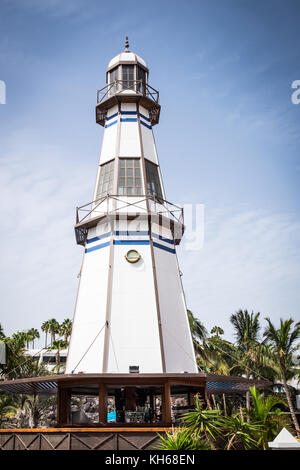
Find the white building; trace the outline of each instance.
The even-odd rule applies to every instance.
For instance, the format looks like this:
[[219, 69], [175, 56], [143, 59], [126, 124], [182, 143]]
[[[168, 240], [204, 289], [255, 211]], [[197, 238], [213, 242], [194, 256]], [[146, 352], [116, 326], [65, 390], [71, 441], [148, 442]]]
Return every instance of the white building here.
[[125, 50], [110, 61], [106, 72], [107, 84], [98, 94], [98, 102], [96, 106], [96, 122], [105, 127], [104, 131], [94, 193], [92, 202], [79, 208], [77, 223], [75, 227], [77, 243], [85, 246], [66, 369], [66, 373], [128, 373], [133, 370], [143, 373], [198, 373], [176, 253], [176, 245], [180, 243], [184, 230], [182, 209], [166, 201], [153, 132], [153, 126], [159, 122], [160, 107], [157, 92], [148, 83], [149, 70], [144, 60], [130, 51], [127, 42]]

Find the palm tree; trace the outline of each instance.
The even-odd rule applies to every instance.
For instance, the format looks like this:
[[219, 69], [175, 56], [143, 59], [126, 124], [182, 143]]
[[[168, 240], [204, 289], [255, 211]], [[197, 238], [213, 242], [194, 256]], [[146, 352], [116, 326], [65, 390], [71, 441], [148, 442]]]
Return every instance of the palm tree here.
[[41, 417], [44, 411], [50, 407], [53, 403], [53, 397], [44, 396], [38, 395], [26, 395], [24, 396], [20, 396], [19, 404], [19, 408], [25, 412], [25, 416], [27, 416], [29, 420], [29, 428], [37, 428]]
[[202, 322], [196, 318], [190, 310], [187, 310], [188, 319], [192, 337], [195, 351], [196, 352], [198, 351], [199, 343], [199, 341], [204, 341], [208, 334], [206, 329]]
[[61, 339], [59, 340], [55, 340], [52, 345], [52, 346], [48, 348], [48, 351], [52, 351], [50, 350], [56, 351], [55, 356], [56, 360], [56, 364], [55, 368], [57, 372], [59, 372], [60, 364], [60, 351], [67, 348], [69, 343], [66, 341]]
[[38, 330], [34, 328], [31, 328], [31, 329], [27, 331], [28, 339], [27, 341], [30, 342], [32, 342], [32, 346], [34, 350], [34, 340], [40, 338], [40, 335]]
[[48, 344], [47, 343], [47, 336], [50, 331], [49, 328], [49, 320], [43, 323], [41, 327], [42, 331], [46, 332], [45, 333], [45, 348], [46, 348]]
[[280, 319], [280, 327], [276, 329], [269, 318], [265, 318], [268, 324], [264, 332], [265, 342], [271, 345], [275, 360], [277, 361], [280, 367], [281, 376], [283, 383], [288, 404], [293, 422], [298, 436], [300, 437], [300, 428], [297, 420], [293, 403], [291, 397], [289, 388], [287, 384], [288, 375], [290, 370], [293, 366], [293, 361], [292, 354], [298, 349], [298, 345], [295, 344], [296, 340], [300, 337], [300, 325], [296, 324], [292, 330], [293, 321], [291, 318], [287, 320]]
[[63, 336], [65, 341], [68, 341], [69, 336], [70, 337], [72, 329], [72, 321], [69, 319], [65, 319], [61, 325], [60, 326], [60, 335], [62, 335]]
[[220, 335], [223, 335], [224, 334], [224, 330], [220, 327], [216, 326], [214, 326], [211, 331], [211, 334], [215, 334], [219, 339]]
[[59, 328], [60, 326], [58, 322], [53, 318], [48, 321], [49, 330], [48, 330], [51, 335], [51, 346], [52, 346], [56, 338], [55, 339], [55, 335], [59, 333]]
[[[249, 379], [253, 369], [255, 356], [258, 344], [258, 336], [260, 328], [259, 321], [260, 312], [254, 314], [254, 311], [250, 315], [247, 310], [240, 310], [230, 316], [230, 320], [234, 327], [238, 348], [242, 356], [243, 368], [247, 379]], [[246, 391], [246, 408], [250, 409], [250, 392]]]
[[[275, 395], [270, 395], [266, 397], [264, 394], [257, 391], [256, 387], [250, 387], [250, 391], [253, 405], [248, 413], [252, 421], [257, 421], [262, 425], [262, 429], [258, 433], [262, 435], [260, 439], [264, 450], [268, 450], [268, 442], [272, 441], [284, 426], [288, 425], [288, 421], [286, 415], [277, 408], [278, 405], [286, 405], [286, 402], [281, 398]], [[281, 421], [281, 429], [278, 429], [278, 421]]]

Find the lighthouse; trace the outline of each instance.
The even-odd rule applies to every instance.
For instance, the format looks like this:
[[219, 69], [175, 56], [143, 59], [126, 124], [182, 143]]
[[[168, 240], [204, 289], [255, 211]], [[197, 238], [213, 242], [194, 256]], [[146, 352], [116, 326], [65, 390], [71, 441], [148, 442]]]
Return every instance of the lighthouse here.
[[106, 73], [106, 86], [97, 92], [96, 120], [104, 129], [99, 162], [92, 201], [78, 208], [75, 229], [77, 243], [83, 246], [84, 250], [76, 301], [72, 332], [66, 367], [66, 374], [91, 373], [198, 373], [176, 251], [176, 247], [181, 241], [184, 232], [183, 209], [167, 201], [154, 138], [153, 128], [159, 121], [160, 112], [159, 93], [149, 83], [149, 70], [145, 61], [129, 49], [128, 37], [126, 39], [125, 50], [110, 61]]

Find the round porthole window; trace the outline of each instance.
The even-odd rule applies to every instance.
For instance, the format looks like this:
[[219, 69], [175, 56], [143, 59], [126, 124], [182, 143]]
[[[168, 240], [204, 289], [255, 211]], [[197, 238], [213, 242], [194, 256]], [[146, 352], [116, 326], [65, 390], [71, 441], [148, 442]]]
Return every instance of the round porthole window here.
[[140, 253], [136, 250], [129, 250], [125, 256], [126, 260], [131, 263], [135, 263], [139, 261], [141, 257]]

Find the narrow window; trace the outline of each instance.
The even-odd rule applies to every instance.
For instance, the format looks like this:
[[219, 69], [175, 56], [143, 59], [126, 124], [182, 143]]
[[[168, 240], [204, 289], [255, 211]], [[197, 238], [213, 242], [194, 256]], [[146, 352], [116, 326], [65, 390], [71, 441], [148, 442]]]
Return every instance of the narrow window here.
[[160, 181], [157, 164], [156, 165], [151, 162], [147, 160], [145, 160], [147, 184], [148, 195], [156, 196], [159, 199], [163, 199], [162, 191]]
[[109, 93], [110, 95], [115, 93], [118, 89], [118, 82], [117, 84], [118, 76], [118, 67], [116, 67], [110, 71], [109, 74], [109, 82], [110, 84], [114, 83], [115, 84], [111, 87], [109, 87]]
[[97, 199], [98, 199], [107, 195], [108, 194], [112, 194], [113, 184], [114, 164], [114, 160], [111, 161], [107, 163], [106, 163], [101, 166], [100, 175], [98, 186], [97, 195]]
[[118, 195], [139, 195], [143, 194], [142, 187], [142, 182], [140, 164], [140, 159], [124, 159], [120, 159], [119, 170], [118, 191]]
[[133, 89], [134, 87], [134, 65], [122, 65], [122, 75], [123, 85], [123, 89]]
[[142, 92], [140, 93], [145, 94], [146, 88], [146, 74], [145, 70], [140, 67], [137, 67], [137, 91]]

